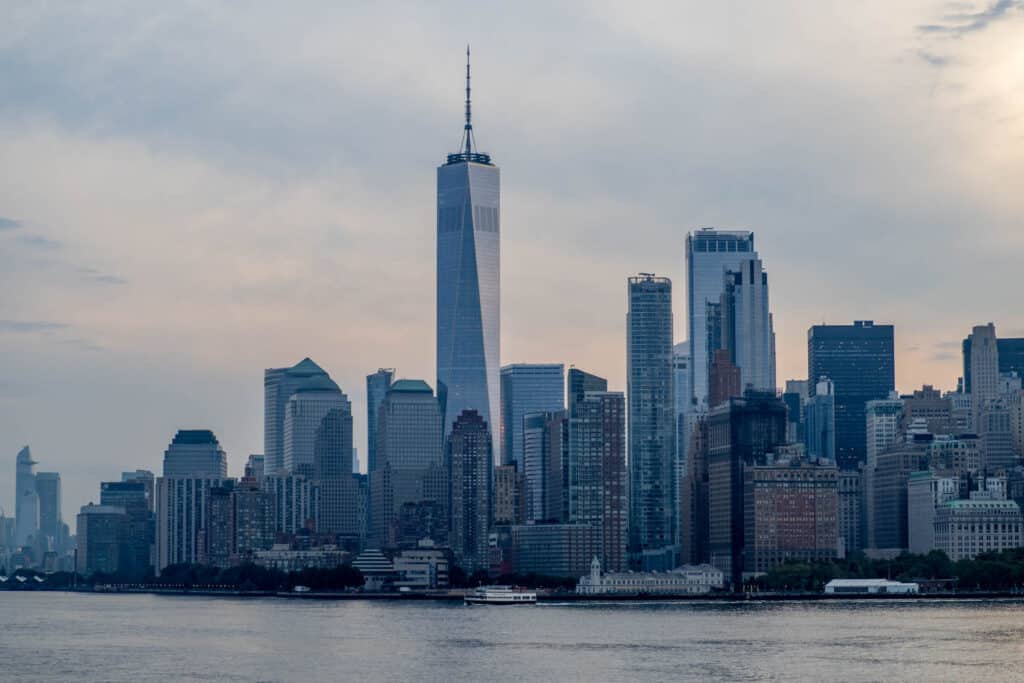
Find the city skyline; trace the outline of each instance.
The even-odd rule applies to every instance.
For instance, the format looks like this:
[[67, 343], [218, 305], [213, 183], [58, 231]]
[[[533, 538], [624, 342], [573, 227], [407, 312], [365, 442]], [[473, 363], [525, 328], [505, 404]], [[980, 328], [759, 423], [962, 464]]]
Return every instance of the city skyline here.
[[[60, 77], [38, 64], [15, 72], [56, 84], [57, 101], [41, 99], [22, 83], [0, 114], [0, 147], [23, 172], [0, 183], [1, 285], [21, 295], [0, 307], [0, 347], [12, 365], [0, 388], [2, 451], [12, 456], [27, 442], [43, 469], [61, 472], [66, 511], [96, 499], [95, 484], [131, 466], [158, 471], [163, 448], [178, 428], [212, 429], [224, 443], [231, 475], [239, 475], [247, 454], [262, 452], [259, 376], [263, 368], [288, 367], [309, 355], [324, 366], [353, 401], [354, 443], [362, 451], [366, 442], [364, 377], [378, 367], [399, 367], [403, 378], [434, 378], [431, 347], [430, 168], [456, 141], [446, 141], [461, 107], [459, 41], [414, 42], [428, 79], [397, 104], [375, 102], [379, 91], [345, 75], [330, 92], [370, 94], [365, 101], [403, 122], [416, 103], [425, 103], [426, 118], [396, 133], [393, 118], [364, 126], [373, 142], [388, 133], [411, 151], [392, 182], [402, 199], [380, 216], [369, 211], [384, 170], [353, 141], [339, 157], [317, 157], [304, 172], [302, 162], [241, 133], [211, 145], [216, 127], [240, 120], [235, 113], [206, 111], [178, 127], [116, 128], [147, 102], [135, 99], [104, 112], [85, 107], [76, 89], [77, 70]], [[475, 49], [480, 116], [506, 173], [502, 347], [500, 362], [562, 362], [609, 376], [611, 390], [625, 389], [623, 278], [649, 269], [676, 282], [674, 342], [683, 341], [684, 234], [703, 225], [752, 230], [771, 273], [779, 362], [776, 383], [806, 375], [802, 341], [810, 324], [868, 318], [896, 325], [896, 387], [906, 392], [927, 382], [950, 390], [960, 370], [959, 344], [973, 325], [995, 320], [1001, 337], [1021, 336], [996, 268], [946, 284], [926, 282], [942, 261], [978, 263], [978, 253], [961, 249], [969, 228], [1020, 201], [964, 182], [963, 197], [992, 199], [980, 222], [965, 206], [950, 212], [964, 227], [920, 209], [924, 189], [902, 204], [872, 181], [864, 190], [883, 199], [862, 204], [842, 195], [834, 214], [791, 200], [811, 167], [835, 172], [828, 157], [782, 164], [784, 137], [761, 130], [766, 145], [743, 157], [729, 144], [671, 164], [689, 182], [701, 169], [754, 182], [750, 169], [783, 167], [796, 172], [750, 199], [718, 189], [711, 200], [675, 196], [669, 183], [642, 174], [646, 187], [629, 177], [639, 159], [603, 176], [593, 169], [548, 188], [531, 175], [542, 165], [557, 174], [584, 161], [599, 166], [617, 150], [611, 142], [585, 154], [575, 136], [600, 136], [649, 106], [650, 86], [617, 87], [625, 112], [611, 111], [600, 84], [620, 85], [609, 52], [587, 51], [559, 69], [582, 71], [582, 93], [569, 94], [573, 110], [611, 114], [606, 120], [583, 117], [582, 126], [540, 102], [558, 83], [547, 75], [517, 99], [538, 59], [511, 51], [500, 42]], [[934, 6], [920, 7], [885, 27], [902, 34], [898, 77], [922, 88], [978, 59], [977, 32], [998, 44], [1017, 15], [996, 16], [985, 29], [965, 30], [956, 45], [916, 28], [944, 20]], [[682, 56], [664, 45], [633, 59], [680, 68], [674, 78], [687, 84], [716, 51], [701, 43]], [[303, 117], [279, 105], [253, 126], [276, 124], [300, 139]], [[840, 155], [838, 175], [860, 180], [872, 170], [870, 159]], [[694, 139], [659, 127], [664, 154], [684, 156]], [[809, 271], [806, 240], [846, 247], [844, 258], [820, 257]], [[30, 38], [48, 35], [27, 8], [12, 23]], [[785, 74], [788, 50], [768, 41], [767, 61], [774, 75]], [[918, 214], [940, 244], [919, 251], [920, 233], [903, 221]], [[741, 92], [743, 57], [728, 64], [725, 93]], [[999, 253], [979, 242], [980, 255], [996, 260], [1020, 253], [1009, 232]], [[957, 96], [945, 93], [910, 100], [928, 113]], [[1011, 179], [1021, 159], [1010, 152], [989, 161]], [[874, 250], [843, 245], [843, 227], [866, 235]], [[311, 74], [304, 87], [333, 82], [318, 66], [288, 63]], [[349, 268], [326, 250], [350, 252], [374, 266]], [[906, 164], [920, 140], [911, 136], [892, 154]], [[623, 242], [611, 228], [626, 221], [643, 222]], [[881, 138], [907, 132], [907, 122], [894, 115]], [[213, 88], [231, 64], [219, 61], [203, 84]], [[823, 294], [805, 283], [816, 274], [838, 288]], [[127, 183], [136, 200], [126, 203], [109, 185]], [[295, 300], [313, 291], [313, 309], [290, 310]], [[553, 134], [566, 143], [559, 159], [546, 150]], [[165, 100], [149, 103], [159, 111], [173, 111], [173, 87]], [[0, 507], [13, 512], [12, 492], [0, 488]], [[70, 40], [62, 49], [74, 56], [90, 44]], [[384, 74], [417, 75], [386, 60]], [[302, 247], [283, 245], [277, 231], [295, 235]], [[68, 163], [66, 176], [52, 174], [51, 160]], [[195, 251], [174, 249], [183, 237], [197, 241]], [[22, 37], [15, 50], [34, 55], [31, 41]], [[295, 313], [285, 331], [260, 337]], [[881, 56], [853, 54], [843, 67]], [[101, 86], [114, 87], [117, 78], [101, 70]], [[175, 152], [175, 142], [194, 136], [193, 146]], [[869, 126], [859, 121], [841, 130], [850, 135]], [[213, 271], [204, 250], [216, 255], [222, 272]], [[795, 112], [770, 108], [765, 121]], [[535, 260], [567, 269], [544, 273]], [[253, 188], [268, 189], [267, 201], [252, 198]], [[915, 272], [910, 285], [892, 265]], [[235, 233], [256, 214], [254, 231]], [[541, 295], [550, 306], [539, 311], [531, 305]], [[841, 95], [829, 90], [826, 105], [836, 105]], [[933, 183], [954, 182], [958, 175], [938, 176]], [[348, 195], [324, 186], [349, 184]], [[634, 17], [624, 32], [641, 33]], [[671, 97], [672, 111], [690, 112]], [[377, 278], [383, 256], [388, 277]]]

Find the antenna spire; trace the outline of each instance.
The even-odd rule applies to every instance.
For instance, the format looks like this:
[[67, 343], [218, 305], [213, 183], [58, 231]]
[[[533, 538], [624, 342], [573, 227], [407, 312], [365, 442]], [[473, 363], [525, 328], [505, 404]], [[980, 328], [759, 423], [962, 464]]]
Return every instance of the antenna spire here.
[[464, 139], [464, 153], [468, 155], [472, 153], [472, 147], [473, 139], [471, 117], [471, 87], [470, 64], [470, 47], [467, 43], [466, 56], [467, 60], [466, 65], [466, 89], [465, 112]]

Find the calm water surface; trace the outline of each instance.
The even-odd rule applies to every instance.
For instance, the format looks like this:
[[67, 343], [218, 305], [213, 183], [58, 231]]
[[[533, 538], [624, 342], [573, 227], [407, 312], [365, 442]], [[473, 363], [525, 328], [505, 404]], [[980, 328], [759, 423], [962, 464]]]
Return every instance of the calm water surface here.
[[0, 592], [0, 680], [5, 681], [465, 681], [494, 683], [540, 681], [807, 680], [889, 681], [1024, 680], [1024, 602], [813, 603], [546, 605], [515, 607], [477, 607], [427, 603], [338, 602], [162, 596]]

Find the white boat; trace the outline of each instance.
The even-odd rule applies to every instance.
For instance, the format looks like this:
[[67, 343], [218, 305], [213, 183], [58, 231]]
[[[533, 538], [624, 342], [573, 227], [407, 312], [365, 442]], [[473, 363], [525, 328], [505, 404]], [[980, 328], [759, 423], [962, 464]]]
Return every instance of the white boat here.
[[522, 604], [536, 604], [537, 600], [536, 592], [519, 589], [508, 586], [483, 586], [465, 595], [464, 600], [467, 604], [509, 605]]

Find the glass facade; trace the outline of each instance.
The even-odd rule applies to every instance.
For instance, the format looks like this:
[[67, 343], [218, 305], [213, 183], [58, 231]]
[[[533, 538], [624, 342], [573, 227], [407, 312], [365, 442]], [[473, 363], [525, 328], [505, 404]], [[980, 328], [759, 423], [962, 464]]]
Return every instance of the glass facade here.
[[[687, 297], [687, 335], [692, 344], [690, 370], [691, 393], [699, 408], [706, 409], [708, 394], [708, 374], [711, 356], [708, 344], [708, 322], [707, 309], [709, 305], [718, 306], [724, 285], [725, 270], [738, 270], [741, 261], [757, 257], [753, 233], [748, 231], [723, 231], [707, 228], [690, 233], [687, 237], [686, 249]], [[719, 344], [714, 344], [711, 348], [719, 348]]]
[[524, 446], [524, 417], [532, 413], [561, 411], [564, 404], [564, 366], [560, 364], [513, 364], [501, 367], [501, 427], [502, 457], [505, 464], [515, 463], [522, 469]]
[[[465, 410], [476, 410], [491, 425], [501, 425], [499, 412], [500, 314], [500, 171], [496, 166], [455, 155], [437, 169], [437, 305], [436, 354], [437, 386], [445, 437], [450, 432], [455, 418]], [[500, 462], [500, 443], [495, 442], [494, 455]]]
[[871, 321], [856, 321], [851, 325], [820, 325], [811, 327], [808, 333], [808, 376], [813, 396], [817, 379], [827, 377], [833, 381], [835, 396], [835, 440], [837, 465], [844, 469], [855, 469], [866, 460], [866, 402], [873, 400], [885, 399], [895, 387], [894, 372], [894, 329], [892, 325], [876, 325]]

